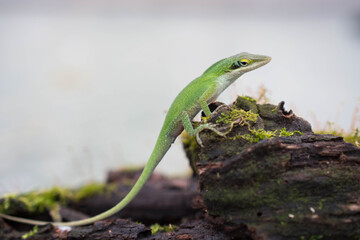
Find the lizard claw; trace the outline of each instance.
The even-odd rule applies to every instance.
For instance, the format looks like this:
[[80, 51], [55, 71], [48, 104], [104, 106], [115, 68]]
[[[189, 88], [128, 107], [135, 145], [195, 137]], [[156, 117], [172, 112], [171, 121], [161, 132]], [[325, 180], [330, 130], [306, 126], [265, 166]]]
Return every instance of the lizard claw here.
[[196, 136], [196, 140], [198, 144], [199, 144], [202, 149], [204, 146], [201, 139], [199, 135], [199, 133], [197, 133]]

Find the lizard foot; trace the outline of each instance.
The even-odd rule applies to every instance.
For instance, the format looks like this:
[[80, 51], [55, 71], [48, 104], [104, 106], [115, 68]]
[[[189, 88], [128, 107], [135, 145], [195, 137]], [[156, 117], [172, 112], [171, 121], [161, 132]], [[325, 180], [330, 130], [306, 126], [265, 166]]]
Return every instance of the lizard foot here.
[[223, 133], [216, 129], [216, 124], [207, 123], [200, 126], [201, 127], [200, 132], [199, 130], [196, 134], [196, 139], [198, 143], [201, 147], [205, 147], [204, 146], [200, 137], [199, 134], [202, 130], [206, 129], [210, 130], [214, 132], [218, 135], [224, 137], [225, 137], [228, 132]]

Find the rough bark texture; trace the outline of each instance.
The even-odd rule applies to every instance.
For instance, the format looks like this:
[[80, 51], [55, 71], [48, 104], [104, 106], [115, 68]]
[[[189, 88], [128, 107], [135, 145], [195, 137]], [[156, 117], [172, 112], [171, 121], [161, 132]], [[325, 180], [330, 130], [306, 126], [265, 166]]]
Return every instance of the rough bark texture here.
[[[203, 140], [204, 147], [200, 149], [199, 157], [196, 161], [197, 171], [200, 177], [199, 182], [203, 205], [208, 215], [207, 220], [234, 235], [241, 234], [243, 223], [256, 232], [256, 238], [263, 239], [359, 239], [360, 235], [360, 149], [349, 143], [345, 143], [342, 138], [331, 135], [321, 135], [312, 133], [310, 124], [291, 112], [287, 112], [283, 109], [284, 103], [280, 103], [277, 107], [269, 104], [259, 105], [250, 100], [239, 98], [234, 106], [247, 110], [251, 110], [259, 115], [257, 121], [239, 125], [237, 119], [232, 119], [235, 123], [227, 138], [220, 137], [210, 131], [204, 131], [200, 136]], [[284, 127], [289, 131], [301, 131], [303, 135], [296, 134], [286, 137], [275, 137], [271, 139], [265, 139], [253, 144], [240, 136], [251, 134], [250, 129], [279, 130]], [[225, 106], [217, 109], [218, 114], [213, 115], [209, 122], [217, 123], [219, 118], [227, 115], [232, 110]], [[222, 129], [226, 129], [231, 123], [227, 123]]]
[[[254, 240], [263, 239], [294, 239], [298, 240], [335, 239], [360, 239], [360, 148], [345, 142], [339, 136], [314, 134], [309, 123], [296, 115], [291, 111], [285, 111], [283, 101], [277, 106], [269, 104], [258, 105], [253, 99], [239, 97], [231, 107], [218, 103], [212, 104], [209, 108], [216, 111], [206, 122], [217, 124], [219, 131], [228, 132], [227, 137], [221, 137], [206, 129], [200, 135], [204, 146], [200, 148], [193, 138], [184, 139], [184, 146], [192, 167], [198, 178], [169, 180], [158, 175], [153, 176], [140, 193], [126, 208], [113, 218], [100, 221], [88, 226], [74, 228], [70, 231], [61, 230], [50, 225], [40, 227], [37, 234], [29, 239], [217, 239], [221, 240], [234, 239]], [[108, 209], [120, 200], [130, 189], [138, 177], [140, 172], [109, 173], [108, 182], [119, 184], [112, 192], [105, 194], [96, 194], [80, 201], [72, 202], [60, 209], [60, 215], [67, 221], [94, 215]], [[0, 239], [21, 239], [22, 234], [32, 229], [23, 225], [6, 222], [0, 219]], [[174, 232], [159, 232], [152, 235], [149, 225], [154, 223], [169, 224], [178, 224], [178, 229]], [[16, 199], [11, 199], [12, 214], [29, 217], [25, 211], [26, 207], [16, 203]], [[49, 220], [49, 214], [45, 213], [35, 217]], [[117, 217], [132, 219], [126, 221]], [[0, 200], [0, 204], [10, 204]]]

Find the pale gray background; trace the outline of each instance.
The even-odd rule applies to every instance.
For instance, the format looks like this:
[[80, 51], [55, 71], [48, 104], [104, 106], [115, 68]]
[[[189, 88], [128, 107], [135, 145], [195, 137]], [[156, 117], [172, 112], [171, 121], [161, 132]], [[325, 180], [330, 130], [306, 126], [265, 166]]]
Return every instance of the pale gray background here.
[[[310, 121], [317, 128], [322, 128], [329, 119], [348, 131], [353, 118], [353, 113], [360, 100], [360, 1], [299, 0], [259, 1], [160, 1], [10, 1], [0, 1], [0, 193], [16, 192], [55, 185], [75, 186], [85, 182], [103, 180], [107, 170], [129, 166], [145, 164], [154, 144], [166, 112], [172, 100], [183, 87], [219, 59], [244, 51], [272, 56], [273, 60], [270, 64], [244, 76], [219, 99], [229, 103], [239, 95], [255, 95], [259, 85], [263, 84], [269, 90], [272, 103], [286, 100], [286, 106]], [[178, 140], [157, 169], [170, 175], [189, 174], [188, 165]], [[358, 120], [354, 126], [359, 126]]]

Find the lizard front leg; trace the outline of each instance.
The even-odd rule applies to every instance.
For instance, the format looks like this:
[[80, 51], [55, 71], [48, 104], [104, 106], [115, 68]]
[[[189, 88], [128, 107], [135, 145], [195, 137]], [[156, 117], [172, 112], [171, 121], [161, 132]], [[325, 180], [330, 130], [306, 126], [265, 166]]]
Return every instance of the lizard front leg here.
[[180, 115], [182, 123], [186, 132], [191, 136], [196, 136], [196, 139], [200, 146], [203, 147], [202, 141], [201, 140], [199, 136], [199, 133], [205, 129], [208, 129], [212, 131], [221, 136], [225, 136], [225, 134], [221, 132], [216, 129], [214, 124], [210, 124], [210, 123], [203, 124], [195, 128], [193, 128], [193, 127], [188, 114], [187, 112], [183, 111]]

